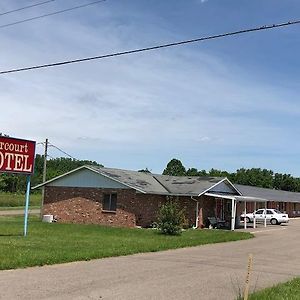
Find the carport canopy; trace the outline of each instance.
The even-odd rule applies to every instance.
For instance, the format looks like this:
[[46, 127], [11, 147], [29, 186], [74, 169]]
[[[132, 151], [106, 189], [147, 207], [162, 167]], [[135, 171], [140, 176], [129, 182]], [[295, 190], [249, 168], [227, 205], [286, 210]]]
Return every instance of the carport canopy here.
[[[227, 199], [231, 200], [231, 230], [235, 230], [236, 207], [237, 201], [244, 202], [244, 214], [246, 215], [247, 211], [246, 210], [246, 206], [247, 202], [254, 202], [254, 212], [256, 209], [256, 204], [257, 202], [261, 202], [265, 203], [265, 208], [267, 208], [267, 201], [271, 201], [270, 200], [262, 198], [257, 197], [245, 196], [237, 195], [221, 194], [209, 193], [205, 193], [206, 196], [214, 197], [216, 198]], [[253, 228], [256, 228], [256, 220], [254, 215], [253, 226]], [[244, 227], [246, 230], [247, 226], [247, 222], [245, 217], [244, 219]], [[266, 214], [265, 212], [264, 221], [264, 225], [266, 228]]]

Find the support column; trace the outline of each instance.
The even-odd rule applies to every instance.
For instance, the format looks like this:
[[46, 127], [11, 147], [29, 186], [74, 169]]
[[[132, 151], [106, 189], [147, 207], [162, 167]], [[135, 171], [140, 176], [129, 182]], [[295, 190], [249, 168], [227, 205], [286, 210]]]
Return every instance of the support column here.
[[232, 208], [231, 217], [231, 230], [234, 231], [235, 229], [235, 214], [236, 216], [235, 209], [235, 200], [236, 202], [235, 198], [232, 198], [231, 201], [231, 210]]
[[247, 229], [247, 222], [246, 215], [247, 211], [246, 206], [247, 203], [248, 202], [244, 201], [244, 229]]
[[253, 219], [253, 227], [255, 230], [256, 226], [256, 222], [255, 213], [254, 213], [256, 210], [256, 200], [254, 203]]
[[264, 221], [264, 227], [267, 227], [267, 217], [266, 219], [267, 215], [266, 212], [267, 206], [267, 202], [265, 202], [265, 209], [264, 214], [265, 212]]

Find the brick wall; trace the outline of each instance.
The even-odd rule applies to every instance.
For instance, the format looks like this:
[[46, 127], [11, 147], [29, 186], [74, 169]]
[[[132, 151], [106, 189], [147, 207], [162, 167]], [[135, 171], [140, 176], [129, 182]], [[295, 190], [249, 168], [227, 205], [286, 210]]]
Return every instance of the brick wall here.
[[[111, 189], [83, 188], [57, 187], [48, 187], [45, 188], [45, 196], [43, 214], [52, 214], [56, 216], [59, 222], [72, 223], [83, 223], [109, 225], [127, 227], [134, 227], [136, 224], [136, 217], [131, 208], [135, 201], [135, 191], [128, 189], [119, 189], [115, 190]], [[117, 193], [117, 208], [116, 212], [103, 212], [102, 207], [103, 193]]]
[[188, 226], [191, 227], [195, 225], [196, 213], [196, 202], [189, 197], [168, 197], [160, 195], [136, 194], [136, 199], [137, 199], [135, 207], [135, 211], [137, 218], [137, 225], [145, 227], [149, 227], [152, 223], [157, 221], [157, 215], [161, 205], [167, 203], [168, 199], [177, 200], [181, 209], [184, 209], [187, 223]]
[[[59, 222], [72, 223], [87, 223], [107, 225], [127, 227], [131, 227], [138, 226], [147, 227], [157, 220], [157, 214], [159, 209], [167, 200], [166, 196], [158, 195], [141, 194], [132, 189], [111, 189], [89, 188], [61, 187], [54, 187], [46, 186], [45, 191], [45, 196], [43, 214], [52, 214], [56, 216]], [[196, 207], [196, 202], [191, 200], [190, 197], [172, 197], [178, 200], [180, 207], [185, 209], [187, 222], [189, 226], [195, 225]], [[116, 212], [103, 212], [102, 207], [103, 193], [117, 193], [117, 208]]]
[[199, 209], [202, 209], [202, 220], [199, 220], [200, 225], [204, 224], [202, 225], [208, 226], [208, 219], [206, 218], [216, 216], [216, 200], [212, 197], [205, 196], [201, 196], [199, 199]]

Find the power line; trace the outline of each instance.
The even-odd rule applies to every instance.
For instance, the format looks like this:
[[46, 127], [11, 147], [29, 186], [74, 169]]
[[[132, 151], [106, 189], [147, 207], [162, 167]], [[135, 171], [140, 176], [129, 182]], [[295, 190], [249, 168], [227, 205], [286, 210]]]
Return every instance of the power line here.
[[[79, 160], [75, 158], [69, 154], [58, 147], [54, 145], [48, 141], [47, 142], [50, 148], [51, 147], [52, 147], [56, 149], [69, 157], [75, 160]], [[45, 146], [46, 143], [44, 142], [39, 142], [35, 144], [37, 145], [41, 145]], [[55, 158], [47, 153], [47, 155], [46, 156], [51, 158], [54, 159], [55, 159]]]
[[10, 70], [0, 71], [0, 75], [10, 73], [14, 73], [19, 72], [39, 69], [64, 65], [95, 60], [108, 58], [113, 57], [126, 55], [143, 52], [147, 51], [154, 50], [187, 44], [192, 43], [221, 38], [259, 31], [273, 29], [293, 25], [300, 24], [300, 19], [295, 21], [291, 21], [283, 23], [268, 25], [247, 29], [225, 33], [203, 37], [192, 39], [175, 42], [153, 46], [125, 51], [102, 55], [71, 60], [46, 64], [39, 65], [27, 67], [12, 69]]
[[49, 142], [48, 142], [50, 147], [53, 147], [59, 151], [63, 153], [74, 160], [78, 160], [72, 156], [58, 147]]
[[14, 22], [2, 25], [0, 25], [0, 29], [3, 28], [8, 27], [19, 24], [42, 18], [59, 14], [74, 10], [86, 7], [97, 4], [101, 2], [105, 2], [107, 0], [100, 0], [92, 2], [77, 6], [72, 7], [62, 10], [57, 11], [50, 13], [34, 17], [29, 18]]
[[0, 12], [0, 16], [6, 15], [9, 14], [23, 10], [24, 10], [35, 7], [43, 5], [48, 3], [51, 2], [56, 1], [54, 0], [49, 0], [47, 1], [41, 2], [34, 4], [26, 6], [16, 9], [8, 11], [1, 13]]

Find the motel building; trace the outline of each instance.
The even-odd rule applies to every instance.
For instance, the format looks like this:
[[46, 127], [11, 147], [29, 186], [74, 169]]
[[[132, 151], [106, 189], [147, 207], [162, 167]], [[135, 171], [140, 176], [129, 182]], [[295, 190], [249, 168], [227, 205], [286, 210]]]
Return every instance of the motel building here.
[[176, 200], [182, 209], [184, 208], [187, 226], [197, 228], [208, 227], [212, 220], [218, 220], [227, 228], [233, 230], [240, 226], [240, 215], [245, 212], [251, 212], [259, 208], [275, 208], [289, 214], [289, 218], [300, 216], [300, 193], [290, 192], [233, 184], [226, 178], [214, 177], [169, 176], [118, 169], [91, 166], [85, 165], [34, 187], [32, 189], [45, 188], [44, 204], [42, 209], [44, 215], [54, 215], [58, 222], [67, 223], [95, 224], [125, 227], [150, 227], [157, 221], [157, 215], [161, 205], [171, 200]]

